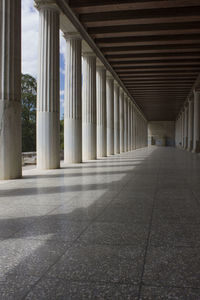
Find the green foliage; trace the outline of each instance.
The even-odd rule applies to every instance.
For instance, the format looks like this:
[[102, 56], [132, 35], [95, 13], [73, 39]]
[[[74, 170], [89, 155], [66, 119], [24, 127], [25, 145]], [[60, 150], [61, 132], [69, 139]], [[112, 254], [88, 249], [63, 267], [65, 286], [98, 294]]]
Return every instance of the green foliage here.
[[[35, 78], [27, 74], [22, 74], [21, 81], [21, 87], [22, 109], [22, 151], [25, 152], [32, 152], [36, 151], [36, 107], [37, 87], [37, 83]], [[63, 117], [60, 123], [60, 145], [62, 151], [64, 148], [64, 120]]]
[[22, 150], [23, 152], [27, 152], [36, 151], [36, 102], [37, 88], [37, 84], [36, 79], [31, 76], [27, 74], [23, 75], [22, 73], [21, 83], [21, 87], [22, 109]]

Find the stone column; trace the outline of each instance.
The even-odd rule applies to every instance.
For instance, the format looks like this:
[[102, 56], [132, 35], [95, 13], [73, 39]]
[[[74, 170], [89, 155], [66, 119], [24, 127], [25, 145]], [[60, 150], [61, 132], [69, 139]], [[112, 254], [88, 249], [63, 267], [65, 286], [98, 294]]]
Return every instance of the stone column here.
[[182, 139], [181, 145], [183, 149], [184, 147], [184, 111], [182, 111], [181, 116], [181, 128], [182, 126], [181, 133], [182, 138], [181, 141]]
[[64, 36], [66, 40], [66, 60], [65, 75], [66, 73], [65, 82], [65, 92], [64, 109], [65, 107], [64, 116], [64, 159], [66, 163], [80, 163], [82, 160], [82, 113], [81, 76], [81, 53], [82, 43], [80, 35], [77, 33], [65, 33]]
[[97, 66], [96, 80], [97, 86], [96, 85], [97, 93], [97, 157], [105, 157], [107, 154], [107, 142], [106, 115], [106, 70], [104, 66]]
[[134, 124], [133, 115], [134, 113], [133, 108], [133, 104], [131, 101], [131, 150], [134, 150]]
[[129, 151], [133, 150], [131, 148], [131, 102], [129, 98], [128, 101], [128, 151]]
[[59, 83], [59, 10], [52, 4], [45, 1], [38, 5], [39, 13], [39, 17], [40, 21], [39, 26], [39, 67], [38, 82], [37, 105], [37, 167], [41, 169], [54, 169], [60, 167], [60, 131], [59, 92], [60, 88]]
[[114, 154], [116, 154], [120, 153], [120, 120], [119, 113], [119, 86], [117, 82], [114, 82]]
[[128, 150], [128, 104], [127, 97], [125, 94], [124, 99], [124, 151], [127, 152]]
[[188, 145], [188, 108], [186, 104], [184, 112], [184, 149], [187, 149]]
[[193, 143], [193, 152], [198, 153], [200, 152], [200, 89], [196, 90], [194, 90], [194, 125], [193, 138], [194, 136]]
[[120, 88], [120, 95], [119, 93], [120, 97], [119, 99], [120, 105], [120, 153], [124, 152], [124, 93], [122, 88]]
[[113, 155], [114, 153], [114, 80], [111, 74], [108, 73], [107, 75], [106, 84], [106, 95], [107, 107], [106, 105], [107, 111], [107, 155]]
[[194, 103], [192, 98], [188, 99], [188, 147], [188, 151], [191, 151], [193, 147], [193, 123], [194, 107]]
[[0, 180], [5, 180], [9, 179], [20, 178], [22, 174], [21, 151], [21, 0], [1, 0], [0, 3]]
[[92, 52], [88, 52], [83, 54], [83, 79], [82, 102], [82, 121], [83, 119], [82, 127], [82, 131], [83, 137], [82, 141], [83, 153], [83, 160], [85, 161], [89, 160], [93, 160], [97, 158], [96, 145], [96, 55]]
[[132, 124], [133, 128], [133, 149], [136, 149], [136, 124], [135, 109], [133, 104], [133, 121], [132, 122], [133, 126]]

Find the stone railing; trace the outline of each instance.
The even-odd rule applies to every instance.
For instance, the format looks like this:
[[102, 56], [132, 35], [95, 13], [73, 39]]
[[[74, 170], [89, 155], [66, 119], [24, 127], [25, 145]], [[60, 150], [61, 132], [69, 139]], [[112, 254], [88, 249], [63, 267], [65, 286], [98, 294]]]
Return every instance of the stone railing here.
[[[23, 166], [28, 165], [36, 165], [37, 161], [37, 153], [35, 152], [22, 152], [22, 164]], [[63, 160], [64, 158], [64, 152], [62, 149], [60, 152], [60, 159]]]

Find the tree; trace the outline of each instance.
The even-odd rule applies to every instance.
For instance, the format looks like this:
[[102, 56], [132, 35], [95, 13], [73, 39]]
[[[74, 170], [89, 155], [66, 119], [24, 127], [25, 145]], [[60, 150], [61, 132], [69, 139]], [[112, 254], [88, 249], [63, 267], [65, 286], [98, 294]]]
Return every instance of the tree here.
[[22, 75], [21, 86], [22, 108], [22, 151], [25, 152], [36, 151], [36, 103], [37, 87], [37, 83], [35, 78], [27, 74]]

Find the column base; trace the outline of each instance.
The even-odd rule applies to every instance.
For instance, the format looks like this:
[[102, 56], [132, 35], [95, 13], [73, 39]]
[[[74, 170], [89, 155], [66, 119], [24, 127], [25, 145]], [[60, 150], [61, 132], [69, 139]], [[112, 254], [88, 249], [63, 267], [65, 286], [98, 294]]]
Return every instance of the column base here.
[[60, 130], [59, 113], [57, 112], [38, 112], [37, 115], [37, 168], [40, 169], [46, 170], [51, 169], [59, 169], [60, 167]]
[[76, 119], [71, 119], [65, 118], [64, 143], [64, 162], [67, 163], [81, 163], [82, 161], [82, 120]]
[[83, 142], [82, 157], [83, 161], [94, 160], [98, 159], [97, 158], [96, 147], [96, 124], [90, 123], [83, 123], [83, 128], [82, 133], [83, 139], [82, 144]]

